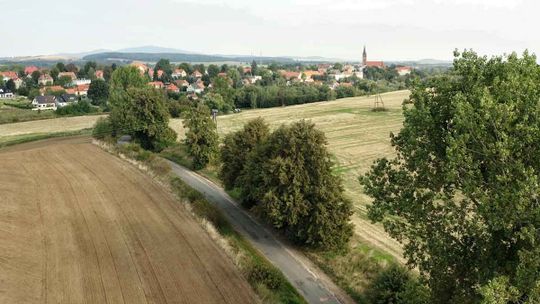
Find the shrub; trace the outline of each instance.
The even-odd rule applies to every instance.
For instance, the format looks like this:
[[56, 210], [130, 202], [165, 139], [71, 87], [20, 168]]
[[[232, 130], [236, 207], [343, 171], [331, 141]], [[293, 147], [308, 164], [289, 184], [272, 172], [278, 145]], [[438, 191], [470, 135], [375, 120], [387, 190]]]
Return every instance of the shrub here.
[[104, 117], [100, 118], [99, 118], [95, 124], [92, 132], [92, 136], [97, 139], [103, 139], [108, 136], [111, 136], [113, 132], [112, 126], [108, 118], [102, 118]]
[[262, 263], [259, 263], [252, 261], [252, 263], [249, 267], [247, 275], [249, 281], [254, 282], [258, 282], [264, 284], [267, 288], [272, 289], [277, 289], [281, 287], [282, 282], [282, 278], [280, 273], [274, 268], [266, 265]]
[[56, 112], [59, 115], [80, 115], [90, 113], [94, 113], [98, 111], [97, 108], [91, 106], [89, 102], [85, 101], [81, 101], [74, 103], [57, 109]]
[[366, 298], [370, 304], [384, 304], [388, 303], [399, 304], [425, 304], [429, 303], [429, 293], [427, 288], [419, 283], [407, 270], [400, 266], [393, 265], [380, 273], [373, 281], [366, 292]]

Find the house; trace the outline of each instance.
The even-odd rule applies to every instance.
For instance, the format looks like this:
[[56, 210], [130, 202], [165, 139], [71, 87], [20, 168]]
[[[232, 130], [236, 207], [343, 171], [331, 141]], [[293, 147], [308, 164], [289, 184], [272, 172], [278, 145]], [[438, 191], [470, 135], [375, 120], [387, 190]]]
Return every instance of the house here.
[[166, 90], [170, 92], [179, 93], [180, 91], [180, 90], [175, 84], [171, 83], [167, 85], [166, 86]]
[[188, 86], [186, 91], [189, 93], [194, 93], [199, 94], [203, 92], [205, 88], [204, 83], [202, 82], [197, 82], [193, 84], [191, 84]]
[[57, 97], [56, 100], [56, 107], [58, 108], [66, 106], [78, 102], [77, 96], [74, 94], [62, 94], [62, 95]]
[[398, 74], [398, 75], [403, 76], [410, 74], [412, 71], [412, 67], [408, 66], [399, 66], [395, 68], [397, 69], [396, 70]]
[[90, 85], [91, 81], [92, 80], [88, 79], [83, 78], [81, 79], [76, 79], [71, 82], [72, 87], [73, 86], [86, 85]]
[[191, 76], [196, 78], [200, 78], [204, 75], [202, 73], [197, 70], [196, 70], [191, 74]]
[[39, 91], [41, 95], [44, 95], [49, 92], [56, 92], [66, 90], [63, 87], [59, 86], [47, 86], [45, 87], [41, 87]]
[[38, 82], [38, 84], [43, 86], [50, 85], [52, 84], [54, 80], [53, 79], [49, 74], [43, 74], [39, 77]]
[[246, 74], [251, 74], [252, 70], [251, 71], [251, 67], [244, 67], [243, 69], [243, 73]]
[[20, 78], [17, 77], [17, 78], [12, 79], [15, 85], [15, 88], [18, 89], [23, 85], [24, 81]]
[[290, 80], [300, 80], [301, 78], [301, 74], [300, 72], [290, 71], [281, 70], [280, 73], [285, 79]]
[[5, 81], [11, 80], [9, 79], [14, 79], [18, 78], [18, 76], [17, 72], [13, 71], [6, 71], [4, 72], [0, 72], [0, 76], [1, 74], [3, 79]]
[[225, 77], [227, 77], [227, 73], [223, 72], [221, 72], [216, 75], [219, 77], [227, 78]]
[[175, 79], [187, 77], [187, 73], [182, 69], [175, 69], [172, 74], [171, 77]]
[[141, 75], [143, 75], [148, 71], [148, 67], [142, 62], [138, 61], [134, 61], [129, 65], [136, 67], [139, 71]]
[[56, 97], [52, 95], [45, 95], [43, 96], [36, 96], [32, 102], [33, 110], [56, 110]]
[[24, 70], [24, 74], [27, 75], [31, 75], [33, 72], [38, 71], [39, 71], [39, 68], [35, 66], [26, 66]]
[[365, 66], [368, 67], [374, 67], [381, 68], [385, 68], [384, 62], [382, 61], [366, 61], [366, 62]]
[[262, 76], [258, 76], [259, 75], [255, 76], [250, 76], [246, 78], [250, 83], [251, 84], [255, 84], [258, 80], [262, 80]]
[[189, 82], [185, 80], [178, 80], [175, 82], [178, 87], [187, 87], [189, 86]]
[[96, 70], [95, 72], [95, 76], [97, 79], [101, 79], [104, 80], [104, 74], [103, 70]]
[[60, 72], [57, 77], [57, 78], [66, 77], [70, 77], [72, 80], [73, 81], [77, 79], [77, 77], [75, 73], [73, 72]]
[[90, 89], [90, 85], [88, 84], [82, 84], [75, 87], [75, 91], [74, 94], [78, 96], [88, 96], [88, 90]]
[[163, 83], [164, 82], [158, 81], [152, 81], [154, 82], [150, 82], [147, 84], [156, 89], [163, 89], [165, 87]]
[[9, 99], [14, 97], [14, 95], [11, 91], [6, 88], [0, 88], [0, 99]]

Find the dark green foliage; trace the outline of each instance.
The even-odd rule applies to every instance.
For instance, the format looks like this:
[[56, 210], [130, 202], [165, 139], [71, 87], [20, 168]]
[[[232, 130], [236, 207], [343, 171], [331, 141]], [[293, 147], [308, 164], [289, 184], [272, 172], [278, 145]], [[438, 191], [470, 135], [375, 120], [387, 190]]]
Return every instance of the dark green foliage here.
[[280, 288], [283, 282], [283, 278], [281, 273], [275, 268], [271, 267], [267, 264], [259, 263], [253, 263], [248, 271], [247, 277], [249, 281], [257, 282], [263, 284], [269, 288], [274, 290]]
[[223, 144], [221, 148], [220, 155], [222, 166], [219, 175], [226, 189], [231, 189], [235, 187], [240, 187], [241, 185], [237, 183], [238, 178], [242, 175], [249, 154], [257, 147], [266, 140], [270, 133], [269, 128], [265, 121], [261, 118], [256, 118], [246, 123], [243, 129], [233, 133], [229, 133], [224, 139]]
[[525, 53], [521, 59], [515, 54], [505, 57], [485, 58], [468, 51], [462, 54], [456, 53], [453, 72], [448, 76], [431, 79], [428, 83], [416, 83], [411, 95], [412, 105], [404, 106], [404, 127], [397, 136], [392, 136], [392, 144], [396, 147], [397, 159], [379, 159], [362, 181], [366, 193], [374, 199], [367, 215], [374, 221], [383, 223], [386, 231], [404, 244], [405, 256], [411, 266], [417, 267], [426, 278], [433, 295], [432, 303], [474, 303], [482, 299], [478, 287], [493, 283], [496, 278], [507, 277], [507, 284], [501, 289], [514, 291], [519, 295], [508, 303], [524, 302], [537, 293], [540, 285], [540, 207], [539, 203], [540, 183], [540, 70], [535, 57]]
[[92, 134], [93, 137], [97, 139], [103, 139], [107, 137], [108, 136], [112, 136], [113, 130], [112, 126], [109, 119], [107, 118], [99, 118], [96, 122], [93, 129]]
[[185, 142], [188, 148], [188, 152], [193, 158], [193, 166], [196, 170], [204, 168], [216, 155], [218, 150], [218, 143], [219, 139], [216, 125], [210, 115], [210, 111], [206, 106], [200, 105], [193, 108], [188, 112], [184, 121], [184, 125], [187, 129]]
[[14, 79], [9, 79], [6, 83], [5, 85], [7, 89], [13, 92], [17, 91], [16, 90], [16, 85], [14, 81], [12, 80]]
[[343, 189], [340, 178], [333, 175], [331, 170], [333, 163], [326, 148], [326, 139], [323, 133], [315, 128], [314, 124], [302, 120], [287, 126], [283, 125], [271, 134], [267, 140], [254, 150], [249, 156], [240, 183], [242, 196], [245, 204], [250, 205], [256, 204], [254, 208], [276, 228], [285, 233], [288, 238], [299, 244], [312, 247], [326, 249], [342, 248], [346, 245], [352, 233], [352, 225], [348, 222], [352, 213], [351, 204], [343, 195]]
[[97, 105], [106, 105], [109, 94], [109, 88], [108, 83], [101, 79], [96, 79], [91, 82], [88, 92], [88, 97], [92, 100], [92, 104]]
[[429, 290], [418, 282], [408, 271], [400, 266], [393, 265], [378, 274], [367, 289], [365, 296], [369, 303], [374, 304], [429, 304]]
[[216, 109], [221, 113], [227, 113], [231, 111], [232, 110], [232, 106], [224, 101], [223, 97], [219, 94], [215, 93], [209, 93], [204, 96], [203, 100], [204, 104], [210, 108], [211, 109]]
[[110, 118], [116, 135], [127, 134], [131, 135], [140, 143], [143, 148], [156, 151], [160, 151], [169, 145], [173, 144], [176, 139], [176, 133], [168, 127], [169, 115], [164, 94], [160, 91], [147, 87], [143, 88], [128, 87], [127, 91], [120, 92], [116, 92], [114, 103], [111, 99], [111, 111]]
[[98, 109], [90, 105], [90, 103], [86, 101], [79, 101], [63, 107], [58, 108], [55, 112], [59, 115], [81, 115], [90, 113], [94, 113], [98, 111]]
[[237, 90], [235, 103], [237, 107], [244, 108], [265, 108], [301, 104], [335, 99], [328, 86], [318, 86], [299, 84], [289, 86], [281, 85], [259, 86], [248, 86]]

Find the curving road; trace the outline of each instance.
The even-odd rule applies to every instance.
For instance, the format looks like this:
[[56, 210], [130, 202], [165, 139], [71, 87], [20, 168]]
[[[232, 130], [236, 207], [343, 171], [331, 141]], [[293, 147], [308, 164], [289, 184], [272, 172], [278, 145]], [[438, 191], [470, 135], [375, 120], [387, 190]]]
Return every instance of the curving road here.
[[322, 273], [312, 265], [307, 266], [308, 261], [305, 261], [305, 257], [298, 256], [294, 249], [276, 239], [268, 230], [261, 225], [236, 203], [222, 188], [203, 177], [173, 162], [169, 161], [173, 172], [185, 182], [193, 188], [200, 192], [210, 201], [216, 204], [223, 212], [234, 227], [244, 236], [272, 263], [279, 268], [291, 283], [302, 295], [309, 303], [345, 303], [353, 301], [341, 292], [340, 300], [331, 290], [339, 292], [339, 288], [326, 278], [324, 280], [315, 273]]

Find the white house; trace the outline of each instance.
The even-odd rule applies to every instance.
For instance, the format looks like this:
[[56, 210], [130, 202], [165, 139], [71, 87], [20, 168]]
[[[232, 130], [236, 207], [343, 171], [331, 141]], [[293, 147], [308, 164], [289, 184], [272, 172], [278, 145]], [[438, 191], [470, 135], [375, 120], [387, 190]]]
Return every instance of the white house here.
[[82, 78], [84, 79], [76, 79], [72, 81], [72, 86], [86, 85], [90, 85], [91, 81], [90, 79], [86, 79]]
[[14, 94], [9, 90], [4, 88], [0, 88], [0, 99], [6, 99], [13, 98], [14, 96]]
[[175, 69], [171, 76], [171, 77], [175, 79], [182, 78], [187, 76], [187, 72], [186, 74], [185, 70], [181, 69]]
[[56, 110], [56, 97], [52, 95], [47, 95], [43, 96], [36, 96], [32, 102], [33, 109], [31, 110]]
[[77, 96], [73, 94], [64, 94], [56, 98], [56, 107], [58, 108], [66, 106], [78, 102]]
[[412, 71], [412, 67], [408, 66], [399, 66], [401, 67], [396, 67], [396, 72], [397, 70], [398, 75], [403, 76], [410, 74]]

